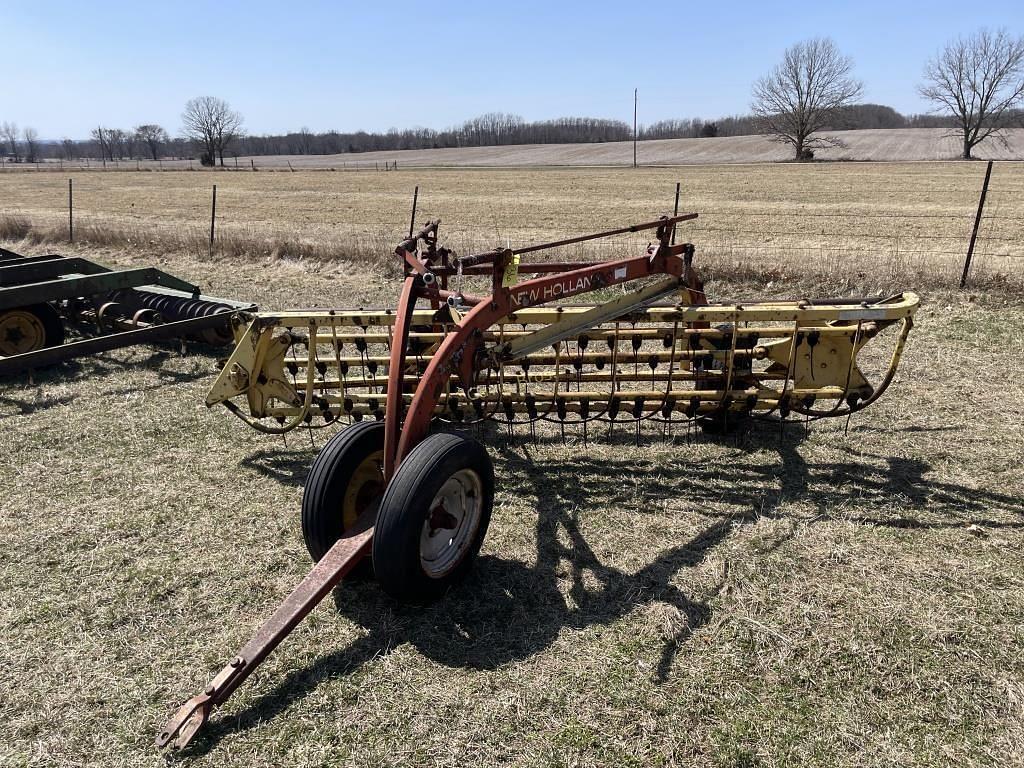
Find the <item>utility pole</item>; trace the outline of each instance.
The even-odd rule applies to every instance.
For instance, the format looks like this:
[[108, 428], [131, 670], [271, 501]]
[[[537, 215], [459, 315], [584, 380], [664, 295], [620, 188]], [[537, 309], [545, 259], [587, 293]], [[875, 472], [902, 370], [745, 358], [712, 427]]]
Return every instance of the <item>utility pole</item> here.
[[638, 89], [634, 88], [634, 128], [633, 151], [633, 168], [637, 168], [637, 138], [638, 134], [637, 125], [637, 101]]

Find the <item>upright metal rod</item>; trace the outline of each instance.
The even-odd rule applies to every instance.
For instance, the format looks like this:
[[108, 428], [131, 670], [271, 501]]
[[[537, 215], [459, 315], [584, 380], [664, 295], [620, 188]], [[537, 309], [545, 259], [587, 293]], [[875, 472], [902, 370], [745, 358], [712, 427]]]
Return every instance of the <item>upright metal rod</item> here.
[[68, 180], [68, 213], [69, 235], [69, 242], [74, 243], [73, 232], [73, 182], [70, 177]]
[[634, 88], [634, 129], [633, 152], [633, 168], [637, 168], [637, 138], [638, 134], [637, 111], [637, 101], [638, 89]]
[[211, 220], [210, 233], [209, 250], [211, 257], [213, 253], [215, 233], [216, 200], [217, 196], [217, 187], [214, 183], [212, 194], [212, 201]]
[[409, 238], [412, 238], [414, 229], [418, 196], [418, 185], [416, 185], [414, 191], [414, 197], [412, 206], [412, 210], [410, 222], [409, 233]]
[[[681, 182], [677, 182], [675, 190], [675, 197], [673, 213], [673, 217], [678, 216], [681, 184]], [[671, 244], [675, 246], [676, 236], [676, 229], [674, 226], [673, 228], [671, 240]]]
[[967, 254], [959, 287], [964, 288], [966, 284], [982, 216], [988, 188], [993, 166], [993, 161], [989, 159], [987, 166], [971, 237]]

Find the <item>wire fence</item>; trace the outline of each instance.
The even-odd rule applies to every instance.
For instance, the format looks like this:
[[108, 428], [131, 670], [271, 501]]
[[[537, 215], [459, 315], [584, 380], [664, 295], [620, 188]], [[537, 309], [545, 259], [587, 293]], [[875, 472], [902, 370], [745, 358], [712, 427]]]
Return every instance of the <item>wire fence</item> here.
[[0, 173], [29, 173], [114, 172], [176, 172], [187, 171], [219, 173], [264, 171], [269, 172], [326, 171], [373, 171], [377, 172], [398, 171], [400, 162], [393, 159], [363, 160], [357, 159], [337, 161], [337, 156], [300, 155], [288, 158], [278, 156], [256, 157], [227, 157], [223, 164], [218, 163], [212, 166], [205, 166], [193, 158], [127, 159], [99, 160], [88, 158], [71, 160], [53, 159], [31, 162], [24, 161], [14, 162], [0, 156]]
[[[974, 285], [1024, 282], [1024, 166], [997, 162], [982, 208], [982, 163], [930, 168], [925, 186], [895, 172], [885, 177], [884, 188], [861, 182], [858, 188], [825, 187], [799, 198], [792, 189], [745, 198], [683, 187], [681, 209], [699, 211], [699, 219], [687, 223], [680, 236], [697, 244], [701, 264], [717, 274], [741, 274], [766, 281], [783, 280], [802, 273], [823, 276], [838, 287], [878, 279], [954, 287], [959, 284], [969, 253], [971, 258], [969, 277]], [[165, 210], [162, 184], [149, 185], [148, 195], [123, 194], [114, 201], [109, 186], [86, 185], [86, 200], [76, 199], [76, 186], [23, 184], [32, 193], [12, 206], [0, 197], [0, 218], [20, 216], [48, 227], [48, 238], [99, 242], [184, 244], [210, 253], [304, 255], [328, 258], [388, 257], [409, 221], [396, 191], [425, 171], [415, 169], [386, 182], [350, 185], [337, 193], [324, 183], [306, 184], [299, 175], [291, 185], [271, 180], [245, 191], [273, 209], [275, 194], [291, 209], [257, 215], [236, 196], [213, 203], [213, 185], [176, 184], [173, 193], [190, 199], [186, 209]], [[509, 215], [499, 192], [488, 191], [495, 199], [495, 210], [483, 215], [488, 205], [460, 211], [453, 225], [446, 225], [446, 240], [462, 252], [508, 245], [517, 247], [579, 233], [575, 225], [540, 213], [551, 208], [543, 199], [523, 215]], [[649, 233], [596, 241], [550, 254], [550, 258], [603, 259], [629, 254], [644, 245]], [[331, 204], [345, 203], [347, 193], [381, 196], [381, 214], [374, 229], [365, 220], [333, 226], [344, 217], [332, 215]], [[595, 220], [623, 223], [631, 215], [620, 199], [594, 201]], [[577, 203], [585, 208], [596, 191], [580, 189]], [[662, 210], [671, 210], [672, 190], [666, 188]], [[10, 226], [0, 237], [18, 236]]]

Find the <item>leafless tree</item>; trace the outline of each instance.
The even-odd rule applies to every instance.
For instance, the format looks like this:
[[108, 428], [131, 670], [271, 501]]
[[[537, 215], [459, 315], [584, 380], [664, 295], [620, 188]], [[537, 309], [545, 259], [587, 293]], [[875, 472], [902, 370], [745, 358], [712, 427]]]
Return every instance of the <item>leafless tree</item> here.
[[66, 137], [62, 139], [61, 143], [64, 159], [69, 160], [75, 159], [76, 142], [69, 138]]
[[113, 160], [113, 156], [110, 139], [110, 129], [100, 126], [98, 126], [91, 131], [91, 136], [98, 146], [101, 161], [108, 159]]
[[919, 89], [922, 96], [935, 103], [940, 111], [950, 111], [958, 124], [952, 133], [962, 141], [962, 159], [971, 159], [973, 147], [990, 136], [1006, 142], [1002, 129], [1008, 127], [1015, 109], [1024, 104], [1024, 37], [1012, 38], [1005, 29], [994, 31], [983, 29], [970, 36], [950, 41], [925, 67], [925, 82]]
[[107, 133], [108, 145], [111, 161], [115, 158], [121, 159], [125, 157], [125, 133], [122, 129], [108, 128]]
[[19, 132], [16, 123], [5, 121], [0, 124], [0, 138], [7, 142], [10, 148], [10, 153], [13, 160], [17, 162], [19, 156], [18, 149], [18, 136]]
[[214, 97], [207, 96], [194, 98], [188, 101], [182, 116], [184, 134], [202, 147], [204, 153], [212, 163], [218, 158], [222, 167], [224, 164], [224, 154], [228, 147], [241, 135], [243, 119], [239, 113], [231, 109], [227, 101]]
[[161, 151], [161, 147], [169, 141], [169, 137], [167, 131], [159, 125], [155, 124], [146, 124], [137, 126], [134, 131], [137, 141], [145, 145], [148, 150], [152, 160], [157, 160]]
[[850, 58], [842, 55], [832, 40], [827, 38], [817, 38], [796, 43], [785, 52], [783, 60], [770, 75], [758, 79], [753, 88], [752, 110], [763, 132], [770, 134], [778, 141], [791, 145], [798, 161], [813, 156], [814, 149], [844, 145], [838, 138], [814, 134], [831, 125], [843, 107], [852, 104], [862, 93], [864, 85], [852, 77], [853, 63]]
[[38, 133], [33, 127], [25, 127], [22, 134], [25, 148], [26, 162], [34, 164], [37, 160], [37, 155], [39, 144], [38, 137]]

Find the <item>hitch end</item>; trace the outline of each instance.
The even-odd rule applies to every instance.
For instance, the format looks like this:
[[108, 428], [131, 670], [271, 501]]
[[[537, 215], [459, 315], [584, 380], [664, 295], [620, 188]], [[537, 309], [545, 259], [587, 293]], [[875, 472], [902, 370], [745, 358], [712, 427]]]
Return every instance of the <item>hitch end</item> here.
[[209, 694], [204, 693], [195, 696], [184, 704], [168, 721], [155, 739], [155, 746], [159, 749], [169, 748], [179, 750], [187, 746], [202, 727], [208, 720], [213, 707], [213, 700]]

